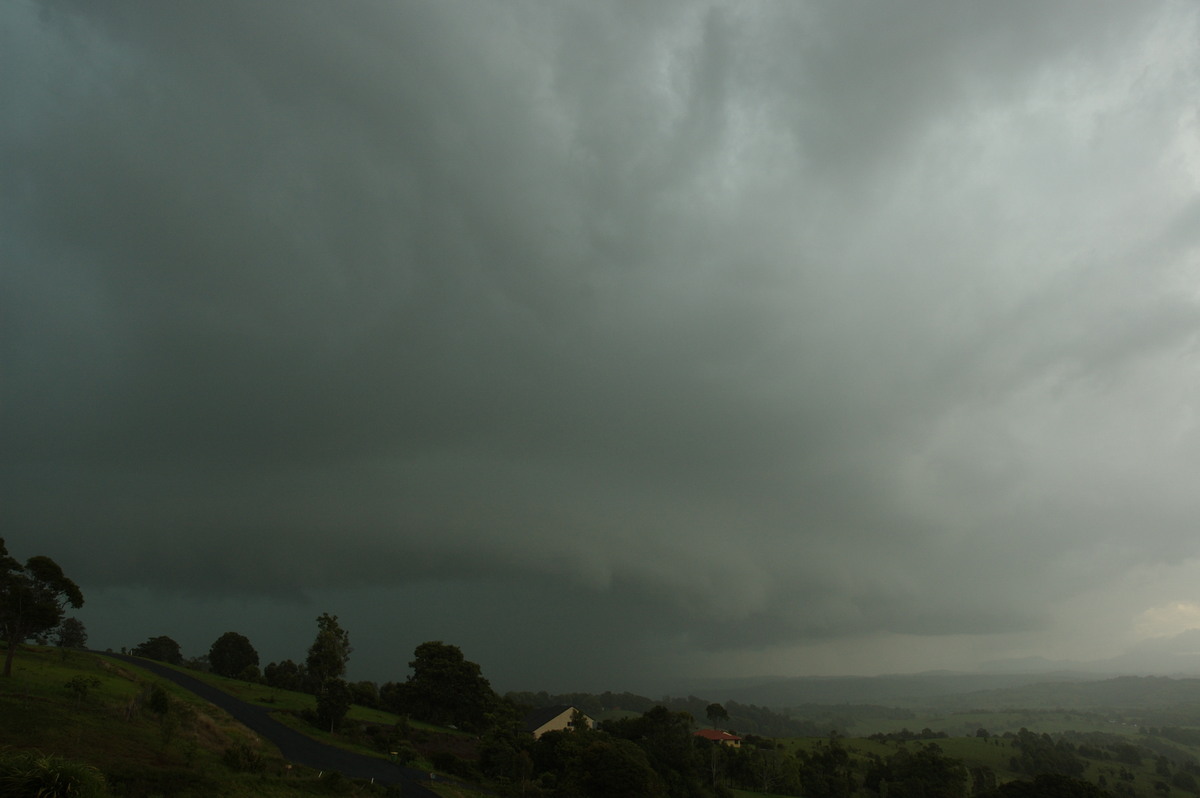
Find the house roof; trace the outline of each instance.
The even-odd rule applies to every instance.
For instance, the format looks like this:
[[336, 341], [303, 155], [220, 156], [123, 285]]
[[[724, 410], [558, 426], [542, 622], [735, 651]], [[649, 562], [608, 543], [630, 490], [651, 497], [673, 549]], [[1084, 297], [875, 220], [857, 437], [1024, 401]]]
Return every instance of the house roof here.
[[715, 729], [702, 729], [695, 732], [694, 735], [700, 737], [710, 740], [719, 742], [732, 741], [742, 741], [741, 737], [727, 732]]
[[535, 731], [542, 726], [565, 712], [572, 712], [576, 711], [576, 707], [569, 705], [556, 705], [534, 709], [524, 717], [524, 722], [523, 729], [530, 732]]

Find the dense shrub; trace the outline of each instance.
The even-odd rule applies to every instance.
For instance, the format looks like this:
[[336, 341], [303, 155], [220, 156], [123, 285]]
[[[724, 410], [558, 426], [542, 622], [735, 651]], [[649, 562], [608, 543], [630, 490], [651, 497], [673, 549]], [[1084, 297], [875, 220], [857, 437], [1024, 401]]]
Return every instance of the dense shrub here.
[[113, 765], [106, 771], [106, 780], [113, 795], [124, 796], [220, 795], [228, 783], [209, 774], [199, 772], [193, 768], [149, 768], [136, 764], [122, 763]]
[[399, 741], [388, 753], [395, 753], [396, 761], [402, 764], [409, 765], [416, 762], [420, 759], [420, 755], [416, 748], [408, 741]]
[[265, 770], [266, 762], [261, 750], [245, 742], [239, 741], [230, 746], [223, 754], [222, 761], [230, 769], [241, 772], [261, 772]]
[[130, 653], [136, 656], [156, 660], [175, 665], [181, 665], [183, 660], [179, 644], [168, 636], [156, 636], [135, 647]]
[[6, 749], [0, 751], [0, 794], [12, 798], [89, 798], [107, 795], [104, 777], [100, 771], [94, 767], [52, 755], [44, 755], [36, 751], [14, 751]]
[[248, 668], [254, 667], [254, 680], [257, 680], [258, 673], [259, 655], [247, 637], [235, 632], [226, 632], [211, 645], [208, 657], [209, 663], [213, 672], [226, 677], [237, 677], [246, 672]]
[[353, 783], [340, 772], [335, 770], [323, 774], [320, 778], [320, 782], [325, 792], [336, 794], [344, 794], [353, 791]]
[[469, 762], [448, 751], [436, 751], [429, 754], [429, 760], [435, 770], [454, 776], [471, 779], [478, 776], [475, 767]]

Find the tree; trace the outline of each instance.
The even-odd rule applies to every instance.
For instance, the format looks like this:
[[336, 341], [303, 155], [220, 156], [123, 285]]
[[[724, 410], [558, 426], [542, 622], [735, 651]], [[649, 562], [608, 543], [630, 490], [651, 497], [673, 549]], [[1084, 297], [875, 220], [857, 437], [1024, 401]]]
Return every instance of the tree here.
[[47, 556], [34, 556], [23, 565], [9, 555], [4, 540], [0, 537], [0, 631], [8, 642], [3, 675], [11, 677], [12, 664], [17, 646], [32, 636], [44, 633], [60, 624], [67, 604], [78, 609], [85, 601], [78, 586], [64, 574], [60, 566]]
[[306, 661], [307, 675], [310, 690], [315, 693], [326, 680], [341, 678], [345, 673], [349, 655], [353, 650], [350, 644], [348, 632], [339, 627], [337, 616], [324, 613], [317, 618], [318, 632], [313, 644], [309, 649]]
[[710, 785], [716, 789], [721, 776], [729, 772], [731, 763], [736, 760], [739, 750], [717, 741], [712, 741], [701, 738], [695, 738], [695, 744], [701, 750], [703, 758], [708, 762], [706, 766], [710, 779]]
[[414, 717], [433, 723], [447, 725], [451, 724], [477, 729], [485, 725], [486, 715], [494, 709], [498, 700], [487, 679], [483, 677], [479, 664], [465, 660], [459, 647], [436, 641], [420, 644], [414, 651], [414, 660], [409, 663], [414, 672], [409, 678], [404, 696]]
[[931, 743], [912, 751], [902, 749], [888, 759], [888, 795], [898, 798], [957, 798], [966, 794], [970, 781], [970, 774], [960, 761], [945, 756], [939, 746]]
[[687, 712], [674, 712], [660, 705], [652, 708], [636, 718], [626, 718], [605, 722], [604, 729], [613, 735], [634, 742], [644, 750], [651, 766], [661, 778], [669, 795], [692, 795], [703, 794], [703, 782], [708, 781], [708, 771], [699, 742], [693, 735], [694, 718]]
[[719, 721], [728, 721], [730, 715], [725, 708], [719, 703], [711, 703], [706, 708], [705, 713], [710, 723], [715, 727]]
[[168, 636], [158, 636], [149, 639], [132, 650], [132, 655], [164, 662], [175, 665], [181, 665], [183, 660], [179, 644]]
[[607, 798], [611, 796], [626, 796], [630, 798], [652, 798], [666, 794], [662, 780], [650, 764], [645, 751], [631, 741], [620, 739], [601, 739], [593, 740], [583, 751], [576, 766], [579, 771], [577, 778], [585, 795], [591, 798]]
[[259, 655], [246, 636], [233, 632], [226, 632], [213, 643], [208, 654], [209, 663], [213, 672], [219, 675], [233, 678], [241, 676], [248, 667], [259, 665]]
[[379, 692], [378, 687], [373, 681], [358, 681], [349, 685], [352, 697], [353, 703], [364, 707], [375, 708], [379, 707]]
[[855, 791], [853, 769], [849, 752], [844, 748], [836, 735], [832, 733], [827, 741], [819, 743], [809, 751], [798, 754], [801, 764], [800, 780], [805, 794], [819, 798], [844, 798]]
[[1003, 798], [1046, 798], [1051, 795], [1055, 798], [1106, 798], [1109, 794], [1097, 786], [1085, 780], [1057, 774], [1039, 774], [1031, 781], [1012, 781], [1000, 786], [996, 792]]
[[305, 688], [306, 680], [305, 667], [288, 659], [278, 663], [269, 663], [264, 670], [263, 675], [267, 684], [274, 688], [297, 691], [301, 691]]
[[321, 728], [328, 728], [331, 733], [339, 726], [350, 708], [352, 701], [351, 691], [349, 685], [341, 679], [327, 679], [320, 687], [316, 693], [317, 719]]
[[212, 671], [207, 652], [198, 656], [190, 657], [185, 657], [182, 662], [182, 666], [190, 670], [194, 670], [203, 673], [207, 673]]
[[1182, 770], [1179, 770], [1172, 776], [1171, 781], [1172, 786], [1193, 793], [1200, 792], [1200, 786], [1193, 775]]
[[[1074, 748], [1063, 739], [1056, 743], [1046, 732], [1039, 735], [1022, 728], [1018, 733], [1015, 742], [1020, 754], [1015, 769], [1031, 775], [1054, 774], [1075, 777], [1082, 775], [1086, 769], [1086, 763], [1075, 755]], [[1135, 745], [1129, 747], [1133, 749], [1131, 759], [1140, 764], [1141, 758]]]
[[409, 715], [412, 711], [410, 697], [411, 691], [409, 682], [386, 682], [379, 687], [379, 702], [381, 708], [398, 715]]
[[57, 646], [64, 649], [82, 649], [86, 647], [87, 633], [84, 624], [75, 617], [66, 617], [59, 625], [55, 631], [55, 641]]

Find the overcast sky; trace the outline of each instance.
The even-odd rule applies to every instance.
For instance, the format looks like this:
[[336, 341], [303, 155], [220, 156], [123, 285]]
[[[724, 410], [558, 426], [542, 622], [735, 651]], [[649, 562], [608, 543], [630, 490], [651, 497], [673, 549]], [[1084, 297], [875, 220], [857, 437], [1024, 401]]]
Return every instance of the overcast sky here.
[[404, 679], [414, 646], [432, 638], [458, 644], [501, 689], [650, 689], [675, 676], [874, 673], [968, 667], [1007, 657], [1100, 658], [1200, 624], [1200, 12], [1189, 2], [447, 2], [9, 2], [0, 6], [0, 530], [14, 556], [52, 555], [83, 588], [92, 645], [117, 648], [169, 633], [195, 656], [226, 630], [247, 634], [266, 660], [303, 657], [321, 611], [338, 614], [351, 633], [353, 678]]

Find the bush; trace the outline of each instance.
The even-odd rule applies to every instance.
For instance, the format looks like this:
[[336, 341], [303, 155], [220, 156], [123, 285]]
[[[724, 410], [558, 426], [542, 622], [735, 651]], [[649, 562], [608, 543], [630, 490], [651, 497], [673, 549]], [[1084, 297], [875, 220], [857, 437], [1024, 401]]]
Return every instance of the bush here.
[[222, 762], [230, 769], [241, 772], [264, 772], [266, 765], [265, 758], [259, 749], [244, 742], [236, 742], [226, 750], [222, 757]]
[[1189, 773], [1178, 770], [1171, 779], [1171, 783], [1174, 787], [1194, 793], [1200, 792], [1200, 786], [1194, 776]]
[[76, 697], [76, 708], [80, 706], [90, 690], [101, 686], [101, 681], [95, 677], [88, 677], [81, 675], [77, 675], [65, 683], [66, 688]]
[[325, 792], [336, 794], [345, 794], [354, 791], [354, 785], [353, 781], [345, 777], [341, 772], [335, 770], [326, 773], [320, 778], [320, 782]]
[[220, 795], [228, 785], [228, 775], [217, 778], [190, 768], [148, 768], [142, 765], [130, 764], [114, 764], [105, 776], [112, 795], [131, 796]]
[[408, 741], [400, 741], [390, 749], [389, 754], [394, 753], [396, 761], [402, 764], [408, 765], [416, 762], [420, 759], [420, 755], [416, 748]]
[[0, 752], [0, 795], [16, 798], [67, 798], [89, 798], [107, 795], [104, 777], [100, 771], [94, 767], [52, 755], [45, 755], [35, 751], [13, 751], [6, 749]]
[[152, 684], [148, 693], [146, 702], [150, 709], [156, 714], [160, 716], [165, 716], [170, 712], [171, 706], [171, 699], [168, 693], [158, 684]]
[[435, 770], [454, 776], [465, 778], [474, 778], [478, 775], [470, 762], [462, 759], [448, 751], [436, 751], [429, 754], [429, 760]]

